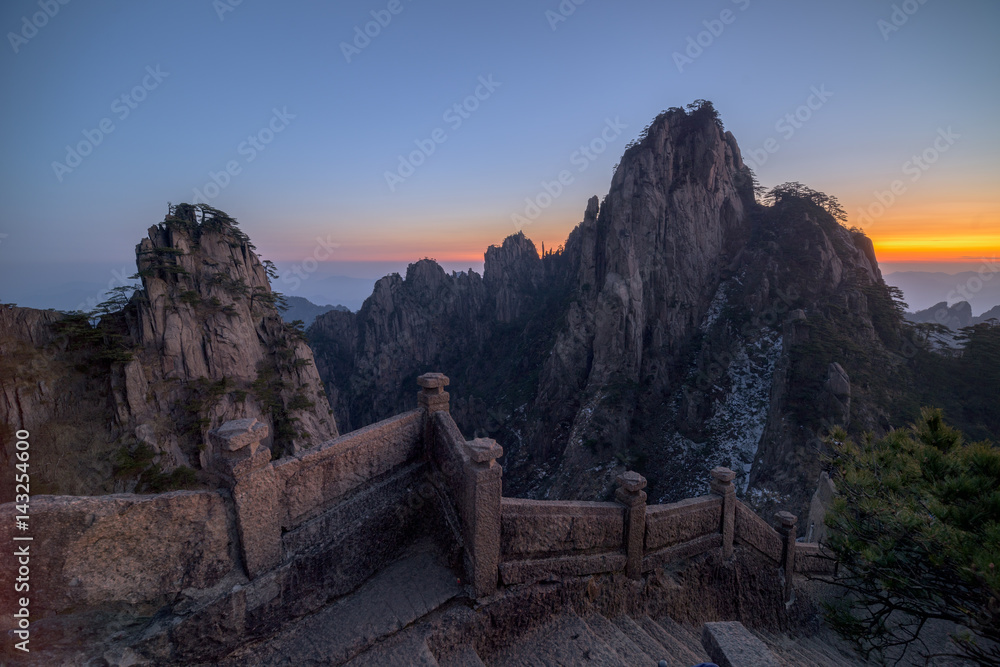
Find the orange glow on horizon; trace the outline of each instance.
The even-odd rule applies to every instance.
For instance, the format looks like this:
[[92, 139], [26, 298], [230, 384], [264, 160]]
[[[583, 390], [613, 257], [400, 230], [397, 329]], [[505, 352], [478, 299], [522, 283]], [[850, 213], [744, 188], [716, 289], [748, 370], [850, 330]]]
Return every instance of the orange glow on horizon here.
[[944, 191], [918, 191], [908, 192], [887, 207], [876, 206], [873, 199], [861, 205], [854, 204], [845, 206], [850, 216], [849, 224], [861, 227], [873, 242], [879, 262], [925, 262], [974, 263], [995, 257], [1000, 250], [1000, 203], [983, 196], [981, 192], [955, 187]]

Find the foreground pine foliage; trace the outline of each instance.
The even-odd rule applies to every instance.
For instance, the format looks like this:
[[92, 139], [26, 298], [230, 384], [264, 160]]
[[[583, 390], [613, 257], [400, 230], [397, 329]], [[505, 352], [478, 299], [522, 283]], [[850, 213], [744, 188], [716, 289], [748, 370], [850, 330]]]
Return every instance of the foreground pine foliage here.
[[866, 658], [898, 656], [907, 644], [922, 643], [920, 632], [931, 618], [955, 622], [969, 630], [953, 637], [960, 656], [984, 664], [1000, 664], [1000, 520], [1000, 448], [987, 442], [965, 443], [961, 433], [945, 424], [940, 410], [924, 408], [919, 421], [910, 429], [895, 430], [882, 439], [853, 442], [842, 432], [833, 435], [838, 496], [826, 520], [829, 530], [828, 546], [838, 562], [838, 574], [832, 579], [848, 593], [828, 606], [828, 618], [835, 630], [854, 643]]

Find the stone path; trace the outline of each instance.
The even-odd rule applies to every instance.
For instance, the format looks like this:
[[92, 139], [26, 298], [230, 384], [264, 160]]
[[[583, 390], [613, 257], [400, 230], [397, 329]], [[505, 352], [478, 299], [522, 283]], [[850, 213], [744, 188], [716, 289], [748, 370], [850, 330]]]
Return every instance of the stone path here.
[[[304, 667], [315, 665], [340, 665], [377, 643], [397, 633], [461, 593], [462, 589], [454, 573], [440, 564], [437, 552], [429, 547], [417, 549], [380, 572], [354, 592], [313, 614], [293, 622], [271, 638], [243, 647], [229, 656], [222, 664], [235, 666]], [[405, 663], [391, 662], [382, 664], [437, 664], [424, 646], [428, 662], [419, 662], [413, 648], [405, 648], [408, 657]], [[394, 638], [399, 643], [404, 638]]]
[[[430, 543], [414, 546], [409, 553], [376, 575], [353, 593], [311, 615], [293, 621], [274, 636], [239, 649], [222, 662], [222, 666], [280, 667], [326, 665], [343, 665], [347, 667], [382, 667], [388, 665], [410, 665], [424, 667], [511, 667], [600, 666], [655, 667], [662, 661], [669, 667], [689, 667], [711, 660], [702, 639], [710, 646], [728, 641], [724, 633], [713, 639], [705, 628], [682, 625], [668, 618], [580, 616], [572, 612], [560, 613], [491, 655], [479, 655], [470, 644], [450, 647], [447, 656], [437, 657], [426, 644], [433, 612], [464, 593], [455, 573], [441, 564], [440, 554]], [[772, 666], [845, 667], [865, 664], [822, 638], [791, 638], [779, 634], [751, 632], [738, 623], [721, 623], [707, 629], [727, 631], [731, 645], [755, 644], [764, 661], [752, 661], [754, 667]], [[722, 660], [720, 667], [734, 665]]]

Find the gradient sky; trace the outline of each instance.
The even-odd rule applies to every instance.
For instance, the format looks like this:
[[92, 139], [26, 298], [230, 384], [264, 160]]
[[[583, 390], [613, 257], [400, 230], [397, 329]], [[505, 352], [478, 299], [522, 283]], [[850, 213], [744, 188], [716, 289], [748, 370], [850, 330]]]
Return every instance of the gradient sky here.
[[[314, 275], [375, 275], [385, 267], [434, 256], [449, 268], [481, 267], [484, 249], [517, 229], [512, 219], [564, 169], [574, 180], [523, 230], [538, 243], [556, 247], [580, 219], [590, 195], [604, 195], [623, 149], [661, 109], [710, 98], [765, 186], [796, 180], [840, 198], [851, 219], [871, 235], [884, 268], [974, 269], [1000, 250], [1000, 39], [1000, 4], [993, 0], [791, 2], [740, 0], [688, 3], [593, 0], [479, 2], [191, 0], [164, 2], [9, 0], [0, 8], [0, 70], [6, 94], [0, 117], [3, 152], [0, 224], [0, 300], [44, 307], [24, 297], [27, 284], [57, 280], [105, 280], [111, 267], [134, 266], [134, 246], [165, 213], [167, 202], [192, 201], [198, 189], [239, 221], [264, 256], [284, 268], [335, 250]], [[384, 175], [436, 132], [447, 139], [392, 191]], [[592, 161], [576, 151], [601, 136], [609, 120], [627, 125]], [[80, 142], [96, 144], [71, 171], [57, 167]], [[377, 17], [392, 19], [366, 42], [354, 37]], [[236, 166], [218, 190], [207, 186], [228, 164]], [[447, 111], [466, 102], [465, 119]], [[51, 18], [40, 13], [48, 3], [59, 9]]]

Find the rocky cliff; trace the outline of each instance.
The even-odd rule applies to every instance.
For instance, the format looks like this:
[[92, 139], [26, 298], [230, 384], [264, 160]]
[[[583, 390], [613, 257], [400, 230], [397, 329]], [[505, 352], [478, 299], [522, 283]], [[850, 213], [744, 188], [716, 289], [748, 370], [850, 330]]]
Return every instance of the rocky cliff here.
[[333, 396], [340, 421], [354, 428], [392, 413], [408, 403], [396, 388], [411, 386], [410, 376], [437, 369], [455, 379], [454, 415], [469, 434], [482, 428], [504, 445], [505, 494], [539, 497], [591, 498], [609, 494], [615, 474], [630, 466], [648, 476], [651, 502], [686, 497], [705, 485], [704, 472], [717, 463], [738, 470], [741, 493], [762, 507], [784, 506], [800, 511], [813, 491], [820, 467], [819, 436], [836, 423], [861, 429], [885, 426], [892, 397], [879, 387], [857, 386], [882, 367], [889, 377], [899, 340], [897, 310], [881, 278], [869, 239], [843, 228], [814, 196], [790, 197], [766, 207], [756, 201], [753, 176], [743, 164], [735, 137], [725, 131], [710, 103], [663, 112], [626, 151], [603, 201], [593, 198], [563, 248], [542, 257], [521, 233], [486, 251], [484, 274], [446, 274], [429, 260], [412, 265], [406, 275], [383, 278], [358, 314], [332, 313], [319, 317], [309, 333], [323, 379], [340, 392]]
[[136, 249], [140, 289], [107, 302], [95, 327], [86, 315], [6, 307], [0, 313], [5, 372], [0, 384], [0, 415], [9, 429], [27, 429], [36, 434], [39, 461], [58, 461], [62, 473], [32, 478], [48, 492], [83, 494], [137, 488], [156, 489], [195, 482], [207, 431], [231, 419], [254, 417], [270, 425], [269, 446], [279, 455], [323, 442], [339, 433], [304, 334], [281, 321], [266, 269], [233, 219], [211, 207], [183, 205], [174, 206], [163, 222], [152, 227]]

